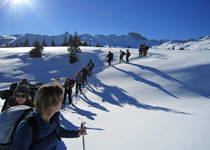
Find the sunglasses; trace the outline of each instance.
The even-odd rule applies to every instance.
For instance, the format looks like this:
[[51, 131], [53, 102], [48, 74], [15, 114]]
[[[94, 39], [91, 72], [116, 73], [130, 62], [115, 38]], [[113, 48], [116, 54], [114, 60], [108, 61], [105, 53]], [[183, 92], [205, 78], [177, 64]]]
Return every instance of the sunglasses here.
[[25, 95], [15, 94], [15, 97], [18, 98], [26, 98], [26, 96]]

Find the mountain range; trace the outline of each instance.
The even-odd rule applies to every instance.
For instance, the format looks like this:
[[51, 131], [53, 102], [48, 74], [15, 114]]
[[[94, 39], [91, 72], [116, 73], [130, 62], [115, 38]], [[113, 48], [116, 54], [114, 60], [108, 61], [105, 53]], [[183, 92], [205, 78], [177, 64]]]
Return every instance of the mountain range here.
[[[160, 45], [164, 43], [169, 41], [178, 42], [182, 43], [186, 41], [182, 40], [171, 40], [167, 39], [159, 40], [153, 39], [151, 40], [145, 37], [138, 33], [132, 32], [130, 32], [126, 35], [118, 35], [112, 34], [105, 36], [107, 35], [98, 35], [82, 34], [78, 35], [83, 42], [86, 41], [89, 45], [89, 42], [92, 46], [96, 46], [96, 44], [100, 44], [102, 46], [106, 46], [106, 45], [114, 47], [126, 47], [126, 49], [129, 45], [131, 48], [138, 48], [140, 44], [144, 44], [144, 43], [150, 47], [151, 47], [155, 45]], [[31, 46], [32, 46], [32, 43], [37, 39], [41, 44], [44, 39], [45, 39], [47, 45], [50, 46], [53, 39], [56, 45], [57, 46], [61, 46], [64, 41], [65, 35], [67, 39], [71, 35], [67, 32], [63, 33], [65, 34], [57, 35], [48, 35], [34, 34], [28, 33], [21, 35], [23, 34], [17, 34], [8, 36], [0, 35], [0, 46], [4, 46], [6, 43], [12, 45], [10, 46], [15, 46], [17, 42], [20, 45], [22, 42], [23, 44], [27, 37]]]

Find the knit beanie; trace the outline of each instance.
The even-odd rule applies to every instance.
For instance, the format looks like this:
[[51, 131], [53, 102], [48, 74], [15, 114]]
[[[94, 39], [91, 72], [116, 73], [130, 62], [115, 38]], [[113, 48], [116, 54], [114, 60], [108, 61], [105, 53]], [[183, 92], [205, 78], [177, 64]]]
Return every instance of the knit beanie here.
[[14, 91], [14, 95], [16, 93], [24, 93], [28, 98], [30, 95], [29, 86], [26, 84], [18, 84], [18, 85]]

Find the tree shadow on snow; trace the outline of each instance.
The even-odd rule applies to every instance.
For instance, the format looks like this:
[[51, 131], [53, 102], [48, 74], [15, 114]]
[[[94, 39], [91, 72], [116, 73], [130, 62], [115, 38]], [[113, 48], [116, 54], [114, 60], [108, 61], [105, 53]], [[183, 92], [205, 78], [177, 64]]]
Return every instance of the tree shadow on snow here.
[[113, 68], [115, 68], [115, 69], [125, 73], [128, 74], [129, 74], [129, 76], [133, 77], [136, 81], [140, 81], [141, 82], [149, 85], [153, 87], [157, 88], [163, 92], [175, 98], [179, 98], [178, 97], [174, 95], [165, 89], [160, 85], [154, 82], [148, 80], [139, 76], [134, 73], [129, 71], [129, 72], [126, 71], [118, 68], [114, 66]]
[[84, 110], [78, 107], [77, 105], [73, 104], [72, 104], [71, 108], [69, 105], [68, 107], [71, 111], [72, 109], [72, 113], [76, 113], [82, 116], [84, 116], [89, 119], [92, 120], [94, 120], [94, 116], [97, 116], [97, 114], [91, 112], [86, 110]]
[[[103, 106], [98, 103], [94, 102], [93, 102], [89, 99], [88, 99], [86, 95], [83, 95], [83, 98], [81, 95], [80, 97], [83, 101], [89, 105], [89, 107], [93, 107], [104, 111], [109, 112], [109, 110], [108, 110]], [[87, 87], [85, 88], [91, 89], [91, 87]]]
[[[176, 73], [181, 72], [190, 72], [192, 74], [198, 74], [190, 81], [192, 84], [193, 85], [188, 85], [185, 83], [179, 80], [174, 78], [159, 70], [158, 69], [147, 66], [139, 65], [131, 63], [128, 64], [139, 67], [140, 69], [149, 71], [161, 77], [170, 81], [179, 83], [180, 84], [186, 89], [207, 98], [210, 98], [210, 95], [208, 91], [206, 90], [209, 88], [205, 88], [204, 85], [207, 87], [206, 80], [204, 84], [202, 87], [196, 82], [201, 80], [200, 79], [210, 80], [209, 79], [210, 72], [206, 72], [210, 66], [210, 65], [203, 65], [195, 67], [182, 70], [175, 70]], [[117, 69], [121, 71], [118, 67]], [[122, 70], [122, 71], [126, 72], [123, 70]], [[207, 82], [208, 84], [208, 81]]]
[[[102, 88], [104, 89], [99, 91], [95, 90], [89, 83], [89, 91], [95, 94], [100, 97], [101, 97], [102, 101], [103, 102], [107, 102], [113, 105], [115, 105], [121, 107], [126, 104], [132, 105], [138, 108], [140, 108], [148, 110], [152, 110], [168, 112], [176, 113], [181, 114], [188, 114], [189, 116], [189, 113], [182, 112], [171, 109], [164, 107], [157, 106], [153, 106], [141, 103], [138, 101], [133, 97], [126, 94], [126, 91], [125, 91], [121, 88], [114, 86], [107, 85], [103, 83], [94, 76], [93, 78], [94, 78], [91, 82], [95, 87], [96, 88]], [[86, 97], [85, 96], [83, 100], [87, 101], [91, 101]], [[174, 97], [171, 93], [170, 95]]]

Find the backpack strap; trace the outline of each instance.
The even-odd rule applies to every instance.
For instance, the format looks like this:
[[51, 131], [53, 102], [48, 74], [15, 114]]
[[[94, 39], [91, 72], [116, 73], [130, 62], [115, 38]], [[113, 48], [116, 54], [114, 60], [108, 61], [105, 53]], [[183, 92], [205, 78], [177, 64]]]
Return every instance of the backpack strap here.
[[24, 120], [25, 120], [31, 125], [32, 129], [32, 141], [29, 147], [29, 149], [31, 149], [33, 144], [38, 144], [49, 138], [51, 135], [55, 134], [55, 136], [59, 139], [57, 140], [61, 141], [61, 139], [59, 135], [58, 136], [57, 131], [59, 124], [59, 120], [58, 122], [59, 117], [58, 119], [55, 120], [56, 124], [56, 128], [55, 130], [45, 137], [39, 140], [36, 140], [39, 134], [39, 127], [37, 121], [29, 114], [25, 116]]
[[29, 114], [25, 116], [24, 120], [25, 120], [31, 125], [32, 129], [32, 141], [29, 147], [30, 150], [32, 146], [32, 145], [37, 142], [36, 141], [36, 140], [39, 134], [39, 129], [37, 121]]

